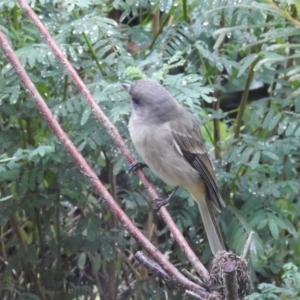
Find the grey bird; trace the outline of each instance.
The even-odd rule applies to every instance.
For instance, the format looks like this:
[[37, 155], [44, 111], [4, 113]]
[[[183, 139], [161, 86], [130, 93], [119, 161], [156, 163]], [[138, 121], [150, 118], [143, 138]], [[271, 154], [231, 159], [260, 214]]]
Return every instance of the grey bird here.
[[[198, 205], [211, 250], [214, 255], [219, 251], [225, 250], [223, 239], [215, 215], [215, 210], [219, 212], [226, 206], [218, 190], [216, 182], [214, 170], [212, 162], [207, 153], [199, 127], [197, 123], [189, 112], [173, 98], [171, 94], [162, 86], [154, 81], [147, 79], [135, 81], [132, 85], [122, 84], [130, 95], [131, 109], [131, 116], [129, 122], [129, 131], [131, 139], [138, 153], [150, 169], [167, 184], [176, 188], [181, 187], [185, 188], [192, 196]], [[131, 168], [146, 166], [142, 163], [136, 163]]]

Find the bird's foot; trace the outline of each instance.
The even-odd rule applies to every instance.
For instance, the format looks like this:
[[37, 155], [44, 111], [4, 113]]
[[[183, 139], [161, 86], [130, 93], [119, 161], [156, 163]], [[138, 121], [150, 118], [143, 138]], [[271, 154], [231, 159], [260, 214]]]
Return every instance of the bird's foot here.
[[138, 169], [142, 169], [146, 167], [148, 167], [148, 165], [142, 162], [137, 161], [135, 162], [131, 164], [130, 164], [129, 168], [129, 172], [134, 172]]
[[178, 185], [177, 187], [175, 187], [167, 198], [158, 198], [154, 200], [156, 202], [155, 211], [157, 211], [163, 206], [164, 206], [169, 203], [169, 202], [177, 190], [178, 189]]

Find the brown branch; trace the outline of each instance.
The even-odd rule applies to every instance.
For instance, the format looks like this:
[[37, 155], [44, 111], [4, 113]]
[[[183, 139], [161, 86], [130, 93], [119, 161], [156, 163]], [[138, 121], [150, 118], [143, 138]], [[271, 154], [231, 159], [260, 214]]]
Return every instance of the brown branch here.
[[196, 283], [200, 286], [204, 286], [204, 283], [196, 276], [191, 273], [185, 269], [182, 269], [181, 271], [183, 275], [185, 275], [187, 278]]
[[224, 274], [225, 288], [225, 294], [226, 300], [238, 300], [238, 287], [237, 278], [236, 267], [234, 262], [227, 262], [223, 267]]
[[[186, 293], [185, 294], [195, 299], [200, 300], [204, 300], [208, 298], [204, 298], [190, 291], [186, 291]], [[212, 297], [211, 299], [213, 299]]]
[[157, 9], [152, 13], [152, 31], [154, 36], [155, 36], [159, 33], [160, 23], [160, 11], [161, 10]]
[[[32, 21], [41, 34], [52, 51], [65, 68], [68, 73], [74, 82], [80, 93], [83, 95], [94, 114], [104, 127], [129, 164], [133, 163], [135, 160], [132, 156], [121, 136], [114, 125], [110, 121], [94, 100], [90, 92], [76, 72], [75, 70], [56, 44], [45, 27], [40, 20], [35, 14], [31, 8], [26, 2], [25, 0], [18, 0], [18, 2], [24, 12]], [[209, 279], [209, 273], [189, 246], [164, 206], [160, 207], [159, 213], [187, 258], [203, 280], [207, 282]], [[141, 170], [137, 170], [136, 174], [138, 175], [149, 195], [154, 199], [159, 198], [155, 190], [145, 175]]]
[[161, 277], [164, 281], [168, 282], [172, 281], [170, 276], [156, 263], [148, 258], [140, 251], [139, 251], [135, 254], [135, 258], [152, 272], [156, 274]]
[[4, 34], [0, 30], [0, 45], [7, 59], [12, 66], [19, 78], [25, 90], [34, 101], [39, 111], [62, 145], [69, 154], [71, 156], [83, 175], [87, 178], [111, 211], [115, 214], [119, 221], [128, 231], [131, 235], [148, 253], [152, 257], [156, 260], [165, 271], [167, 273], [172, 277], [181, 288], [190, 290], [200, 295], [206, 296], [209, 294], [194, 283], [190, 281], [181, 274], [159, 251], [156, 247], [152, 245], [149, 241], [137, 228], [112, 197], [97, 177], [93, 170], [89, 166], [70, 139], [62, 129], [43, 99], [27, 74], [7, 40]]
[[219, 293], [215, 291], [211, 292], [209, 296], [208, 297], [204, 297], [196, 294], [194, 292], [186, 290], [185, 294], [195, 299], [200, 300], [224, 300], [224, 297], [219, 295]]

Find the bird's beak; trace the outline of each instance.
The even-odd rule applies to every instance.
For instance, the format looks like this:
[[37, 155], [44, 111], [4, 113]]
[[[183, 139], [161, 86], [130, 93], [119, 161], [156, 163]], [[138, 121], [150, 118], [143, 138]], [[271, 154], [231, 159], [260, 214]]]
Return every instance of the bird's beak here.
[[128, 92], [129, 92], [131, 85], [130, 84], [122, 83], [122, 87]]

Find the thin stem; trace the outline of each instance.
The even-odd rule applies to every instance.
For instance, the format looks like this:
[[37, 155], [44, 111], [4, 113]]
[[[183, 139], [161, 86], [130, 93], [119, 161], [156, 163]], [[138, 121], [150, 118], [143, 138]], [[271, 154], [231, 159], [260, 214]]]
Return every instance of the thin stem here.
[[247, 103], [250, 87], [253, 80], [254, 74], [254, 68], [255, 66], [261, 58], [259, 55], [250, 66], [249, 70], [249, 74], [247, 79], [245, 89], [243, 94], [242, 97], [236, 121], [236, 125], [235, 130], [234, 137], [236, 140], [239, 136], [242, 124], [242, 122], [245, 110]]
[[[221, 159], [221, 152], [219, 144], [220, 138], [221, 140], [220, 127], [220, 121], [218, 118], [214, 118], [213, 122], [214, 126], [214, 135], [215, 151], [215, 155], [216, 159]], [[215, 99], [217, 99], [217, 101], [213, 103], [213, 108], [215, 111], [219, 111], [220, 107], [220, 101], [219, 96], [220, 92], [215, 90], [214, 95]], [[224, 13], [221, 14], [220, 23], [220, 28], [222, 28], [225, 26], [225, 22]], [[217, 49], [220, 56], [220, 50], [223, 49], [225, 39], [222, 39], [222, 41], [219, 45]], [[220, 71], [216, 68], [217, 71], [215, 75], [215, 81], [220, 75]]]
[[[220, 126], [220, 122], [219, 118], [214, 118], [213, 121], [214, 129], [213, 134], [214, 132], [214, 139], [215, 151], [215, 155], [216, 159], [220, 160], [221, 158], [221, 152], [219, 144], [220, 139], [221, 141]], [[215, 94], [217, 101], [213, 103], [213, 108], [216, 112], [217, 111], [220, 109], [219, 93], [219, 91], [216, 91]]]
[[[102, 76], [103, 76], [103, 72], [104, 73], [99, 61], [95, 52], [90, 41], [90, 40], [84, 32], [83, 31], [82, 35], [87, 45], [89, 51], [92, 57], [96, 63], [97, 66]], [[73, 10], [72, 12], [74, 17], [77, 19], [78, 19], [78, 15], [76, 11]]]
[[5, 239], [3, 238], [4, 236], [4, 226], [1, 226], [0, 229], [1, 227], [0, 231], [1, 235], [0, 236], [1, 240], [0, 244], [1, 242], [1, 251], [2, 249], [1, 253], [3, 257], [3, 260], [6, 261], [7, 261], [7, 254], [5, 245], [5, 241], [4, 243]]
[[152, 49], [152, 48], [156, 41], [159, 35], [162, 33], [163, 29], [168, 22], [169, 18], [170, 20], [171, 13], [173, 10], [173, 6], [170, 11], [161, 23], [161, 24], [157, 32], [154, 36], [150, 44], [146, 49]]
[[67, 98], [68, 84], [68, 77], [66, 74], [64, 77], [64, 82], [63, 95], [62, 102], [65, 102]]
[[294, 25], [300, 27], [300, 22], [292, 17], [288, 12], [283, 10], [277, 6], [278, 5], [274, 3], [273, 0], [267, 0], [268, 3], [272, 6], [279, 12], [289, 21]]
[[160, 10], [158, 9], [152, 13], [152, 32], [154, 36], [158, 34], [159, 33], [160, 25]]
[[245, 245], [243, 250], [242, 257], [244, 259], [245, 259], [247, 255], [250, 248], [251, 243], [253, 239], [254, 233], [254, 231], [251, 231], [248, 237]]
[[12, 10], [13, 24], [14, 31], [15, 29], [16, 31], [19, 30], [19, 26], [18, 17], [20, 14], [20, 10], [18, 6], [14, 6]]
[[[214, 131], [214, 138], [212, 138], [212, 137], [209, 130], [205, 127], [206, 131], [209, 136], [211, 142], [214, 146], [215, 152], [215, 156], [217, 159], [221, 159], [221, 153], [220, 148], [218, 144], [221, 138], [220, 129], [220, 121], [217, 117], [213, 119]], [[218, 100], [212, 104], [214, 110], [218, 111], [220, 108], [219, 90], [214, 92], [214, 98]], [[203, 69], [205, 74], [209, 72], [207, 68], [204, 60], [201, 54], [200, 49], [197, 48], [198, 52], [198, 55], [201, 62], [201, 65]], [[211, 86], [213, 83], [209, 76], [208, 78], [207, 76], [207, 80]]]
[[190, 22], [187, 11], [187, 2], [186, 0], [182, 0], [183, 15], [184, 21], [188, 23]]
[[158, 264], [151, 260], [142, 253], [144, 252], [139, 251], [135, 254], [135, 258], [141, 263], [147, 267], [152, 272], [163, 278], [164, 281], [169, 282], [173, 280], [170, 277]]

